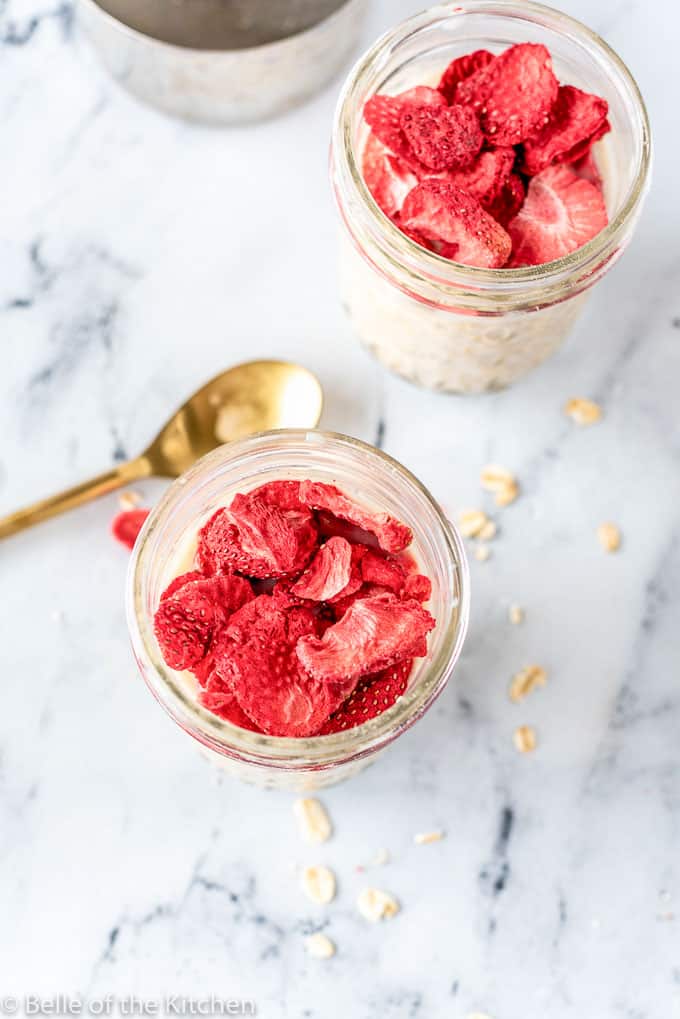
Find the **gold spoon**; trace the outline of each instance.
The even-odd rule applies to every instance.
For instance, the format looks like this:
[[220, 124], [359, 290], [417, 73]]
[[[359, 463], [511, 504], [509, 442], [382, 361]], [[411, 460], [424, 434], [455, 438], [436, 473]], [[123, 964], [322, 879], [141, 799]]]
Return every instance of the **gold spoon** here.
[[35, 524], [137, 480], [151, 476], [178, 477], [198, 459], [223, 443], [261, 431], [279, 428], [314, 428], [319, 421], [323, 402], [322, 389], [316, 377], [304, 367], [282, 361], [262, 360], [238, 365], [215, 377], [192, 396], [169, 420], [145, 452], [138, 457], [90, 480], [11, 514], [0, 520], [0, 538], [7, 537]]

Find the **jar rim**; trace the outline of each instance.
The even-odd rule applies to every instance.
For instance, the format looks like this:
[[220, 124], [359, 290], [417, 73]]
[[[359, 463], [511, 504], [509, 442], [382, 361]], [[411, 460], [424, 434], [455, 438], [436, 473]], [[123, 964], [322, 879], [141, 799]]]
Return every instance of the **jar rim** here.
[[[644, 101], [636, 82], [623, 60], [598, 34], [576, 19], [547, 5], [526, 0], [468, 0], [464, 6], [438, 5], [404, 20], [381, 36], [353, 67], [344, 83], [336, 106], [331, 157], [331, 172], [336, 201], [347, 229], [364, 256], [381, 271], [365, 251], [348, 220], [343, 199], [348, 192], [370, 213], [366, 235], [378, 247], [387, 267], [422, 276], [437, 288], [458, 288], [461, 293], [472, 289], [477, 297], [488, 297], [493, 293], [509, 299], [526, 297], [527, 288], [533, 288], [536, 306], [554, 301], [553, 292], [580, 278], [586, 286], [596, 278], [599, 268], [612, 262], [619, 244], [647, 191], [652, 157], [650, 124]], [[403, 233], [379, 207], [365, 184], [350, 129], [353, 111], [361, 97], [362, 86], [373, 68], [385, 62], [400, 44], [436, 22], [486, 13], [539, 24], [592, 46], [625, 84], [639, 120], [640, 136], [640, 157], [634, 178], [615, 216], [604, 229], [575, 251], [547, 263], [519, 268], [487, 269], [456, 262], [423, 248]], [[423, 301], [423, 296], [405, 287], [407, 292]]]
[[[133, 550], [128, 570], [126, 593], [126, 616], [134, 654], [142, 675], [154, 696], [174, 721], [206, 747], [246, 763], [291, 770], [299, 768], [327, 768], [375, 753], [420, 718], [443, 690], [460, 655], [467, 630], [470, 605], [470, 580], [468, 563], [461, 535], [425, 486], [407, 468], [381, 450], [351, 436], [323, 430], [283, 429], [261, 432], [222, 446], [197, 461], [188, 471], [170, 485], [146, 521]], [[260, 451], [283, 440], [293, 445], [314, 442], [357, 451], [374, 459], [396, 474], [428, 503], [458, 577], [459, 593], [457, 610], [436, 625], [446, 627], [438, 654], [427, 664], [426, 673], [389, 708], [363, 724], [333, 735], [305, 737], [276, 737], [248, 731], [220, 718], [191, 699], [163, 660], [154, 635], [152, 620], [143, 606], [144, 577], [148, 572], [155, 556], [154, 535], [172, 511], [212, 469]]]

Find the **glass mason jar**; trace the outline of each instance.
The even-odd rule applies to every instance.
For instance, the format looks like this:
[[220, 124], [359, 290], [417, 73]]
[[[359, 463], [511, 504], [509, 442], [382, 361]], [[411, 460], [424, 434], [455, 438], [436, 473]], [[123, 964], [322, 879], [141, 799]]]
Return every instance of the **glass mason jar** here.
[[[135, 657], [148, 687], [173, 720], [200, 743], [210, 759], [240, 778], [258, 785], [305, 791], [327, 786], [360, 771], [428, 709], [450, 678], [462, 647], [469, 615], [469, 573], [461, 537], [424, 486], [400, 464], [378, 450], [350, 437], [311, 430], [283, 430], [259, 434], [225, 445], [198, 461], [190, 470], [171, 485], [146, 522], [132, 554], [127, 583], [127, 618]], [[236, 494], [277, 479], [308, 479], [335, 484], [368, 507], [389, 512], [411, 527], [415, 539], [409, 550], [432, 582], [432, 597], [428, 606], [438, 623], [430, 635], [427, 658], [416, 659], [406, 692], [392, 707], [368, 722], [337, 734], [307, 738], [278, 738], [246, 731], [214, 715], [197, 702], [198, 683], [190, 673], [176, 672], [165, 665], [154, 635], [153, 619], [162, 592], [173, 577], [191, 568], [197, 532], [208, 517]]]
[[[443, 4], [405, 21], [383, 36], [354, 67], [342, 90], [336, 110], [331, 157], [332, 182], [342, 223], [340, 270], [342, 300], [361, 341], [388, 368], [414, 382], [436, 390], [470, 393], [501, 389], [519, 379], [553, 353], [565, 339], [583, 307], [589, 290], [617, 260], [631, 238], [648, 185], [651, 153], [648, 117], [639, 90], [627, 68], [602, 39], [576, 20], [543, 5], [513, 0], [470, 0], [463, 6]], [[435, 84], [451, 59], [482, 47], [497, 53], [518, 42], [543, 43], [551, 51], [557, 78], [608, 99], [611, 131], [595, 148], [609, 215], [609, 225], [579, 250], [543, 265], [515, 269], [488, 270], [455, 263], [426, 250], [405, 236], [381, 211], [363, 182], [360, 157], [368, 129], [361, 118], [365, 101], [376, 92], [397, 94], [417, 84]]]

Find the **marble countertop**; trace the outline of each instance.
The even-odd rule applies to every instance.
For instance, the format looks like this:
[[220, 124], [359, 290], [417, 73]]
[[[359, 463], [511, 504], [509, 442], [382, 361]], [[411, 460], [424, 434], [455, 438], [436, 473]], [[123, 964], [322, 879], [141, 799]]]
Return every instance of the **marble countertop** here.
[[[648, 102], [656, 138], [656, 179], [632, 247], [601, 285], [567, 347], [522, 384], [499, 395], [464, 400], [425, 393], [385, 374], [357, 345], [338, 303], [335, 274], [336, 226], [326, 175], [327, 141], [337, 82], [303, 108], [263, 126], [223, 131], [188, 126], [141, 107], [109, 81], [76, 29], [69, 0], [6, 0], [0, 4], [2, 165], [0, 309], [0, 513], [88, 476], [141, 449], [170, 410], [200, 382], [234, 361], [268, 355], [299, 359], [320, 375], [328, 397], [323, 425], [376, 441], [415, 471], [451, 511], [479, 503], [478, 470], [489, 461], [505, 464], [521, 479], [522, 497], [500, 515], [501, 531], [487, 563], [473, 562], [473, 623], [456, 677], [430, 714], [361, 777], [323, 794], [336, 834], [319, 853], [300, 842], [287, 793], [265, 793], [218, 777], [154, 703], [136, 672], [126, 638], [122, 595], [127, 556], [108, 536], [115, 495], [2, 544], [0, 628], [4, 682], [0, 728], [0, 995], [157, 996], [167, 994], [254, 1000], [264, 1018], [462, 1019], [475, 1010], [497, 1019], [652, 1019], [680, 1015], [680, 627], [680, 429], [677, 380], [680, 367], [677, 140], [671, 83], [678, 84], [675, 52], [662, 44], [680, 25], [677, 7], [666, 2], [562, 0], [564, 8], [599, 30], [632, 67]], [[296, 867], [323, 859], [337, 871], [340, 895], [331, 907], [312, 907], [300, 893]], [[369, 882], [398, 896], [403, 911], [391, 922], [371, 928], [355, 912], [356, 892]], [[549, 684], [518, 707], [506, 698], [510, 675], [532, 661], [549, 669]], [[591, 396], [603, 403], [605, 418], [595, 429], [577, 429], [560, 412], [570, 396]], [[363, 41], [421, 5], [413, 0], [376, 0]], [[303, 937], [321, 928], [337, 942], [338, 956], [326, 963], [306, 957]], [[602, 520], [616, 520], [624, 536], [620, 553], [607, 557], [594, 536]], [[540, 743], [534, 754], [518, 755], [511, 734], [519, 723], [535, 725]], [[414, 846], [414, 833], [441, 827], [445, 841]], [[381, 846], [390, 850], [391, 863], [360, 873]], [[527, 609], [522, 627], [506, 619], [511, 601]], [[163, 487], [151, 482], [142, 488], [149, 502]]]

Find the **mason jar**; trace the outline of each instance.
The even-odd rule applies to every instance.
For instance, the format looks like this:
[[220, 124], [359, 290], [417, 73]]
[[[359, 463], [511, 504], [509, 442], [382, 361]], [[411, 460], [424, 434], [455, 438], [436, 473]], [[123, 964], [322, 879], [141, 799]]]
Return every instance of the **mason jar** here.
[[[599, 36], [569, 16], [540, 4], [510, 0], [470, 0], [463, 6], [444, 3], [405, 21], [379, 39], [351, 71], [339, 97], [334, 124], [331, 159], [332, 184], [341, 219], [340, 282], [342, 299], [357, 335], [370, 352], [388, 368], [411, 381], [436, 390], [468, 394], [501, 389], [520, 379], [558, 349], [578, 318], [591, 289], [613, 265], [630, 241], [648, 185], [651, 153], [648, 117], [638, 87], [624, 63]], [[361, 117], [365, 101], [375, 93], [397, 94], [418, 84], [435, 85], [451, 59], [481, 48], [497, 53], [519, 42], [543, 43], [551, 52], [557, 78], [608, 100], [611, 131], [594, 149], [602, 180], [610, 224], [580, 249], [546, 264], [515, 269], [482, 269], [451, 261], [423, 248], [402, 233], [378, 207], [363, 181], [360, 156], [369, 130]]]
[[[130, 562], [127, 586], [127, 618], [134, 653], [144, 681], [169, 716], [200, 745], [211, 761], [244, 780], [260, 785], [303, 791], [319, 789], [359, 772], [425, 713], [451, 677], [465, 638], [469, 611], [469, 574], [462, 540], [431, 494], [406, 468], [382, 452], [354, 438], [320, 431], [285, 430], [263, 433], [219, 447], [172, 484], [149, 517], [137, 541]], [[162, 593], [174, 576], [191, 569], [198, 530], [218, 508], [230, 502], [235, 493], [245, 493], [269, 481], [309, 479], [336, 485], [368, 509], [388, 512], [413, 530], [413, 542], [409, 549], [420, 569], [432, 581], [432, 596], [427, 605], [437, 624], [429, 636], [427, 657], [416, 659], [405, 693], [387, 710], [362, 725], [331, 735], [302, 738], [278, 738], [248, 731], [225, 721], [200, 705], [198, 683], [190, 672], [176, 672], [165, 664], [154, 634], [154, 616]]]

